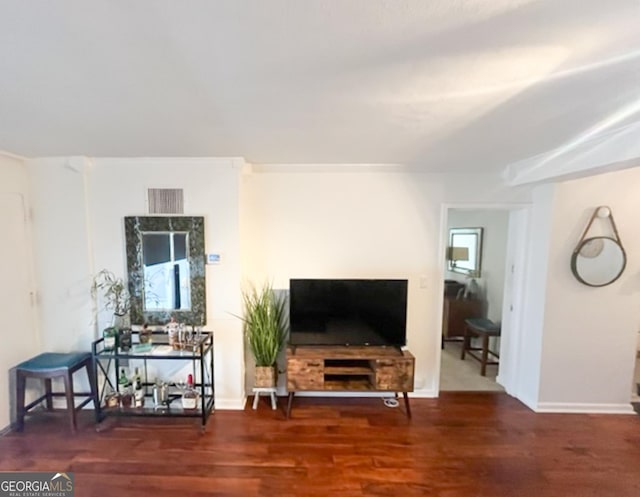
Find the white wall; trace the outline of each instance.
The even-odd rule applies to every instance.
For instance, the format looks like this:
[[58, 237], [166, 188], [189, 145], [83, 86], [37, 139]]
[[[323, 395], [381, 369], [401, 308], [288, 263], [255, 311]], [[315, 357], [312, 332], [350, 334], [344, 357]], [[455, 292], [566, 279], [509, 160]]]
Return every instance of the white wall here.
[[[632, 170], [537, 188], [532, 196], [530, 190], [501, 187], [501, 180], [483, 175], [424, 175], [365, 167], [358, 169], [333, 167], [327, 173], [308, 166], [264, 167], [241, 174], [242, 161], [228, 159], [92, 160], [78, 158], [35, 160], [28, 163], [33, 182], [37, 260], [41, 305], [39, 322], [43, 332], [43, 347], [49, 350], [87, 348], [96, 335], [89, 289], [91, 275], [104, 266], [124, 276], [125, 264], [122, 219], [125, 215], [144, 214], [146, 187], [184, 187], [187, 215], [205, 215], [207, 252], [222, 252], [223, 265], [207, 267], [209, 326], [216, 331], [216, 383], [218, 407], [240, 407], [244, 398], [244, 352], [240, 321], [228, 313], [240, 313], [240, 280], [273, 281], [275, 288], [286, 288], [290, 277], [396, 277], [409, 278], [408, 347], [416, 357], [416, 395], [431, 396], [437, 393], [444, 250], [443, 205], [519, 204], [533, 200], [523, 330], [519, 348], [518, 396], [536, 410], [626, 410], [628, 403], [640, 309], [636, 301], [639, 288], [637, 254], [640, 237], [634, 223], [640, 200], [634, 189], [640, 181], [640, 171]], [[611, 286], [598, 289], [583, 286], [570, 275], [569, 257], [594, 207], [601, 204], [611, 205], [630, 261], [622, 278]]]
[[95, 323], [93, 305], [89, 292], [92, 275], [104, 268], [126, 277], [126, 266], [123, 218], [128, 215], [144, 215], [146, 211], [146, 189], [152, 187], [184, 188], [185, 194], [185, 214], [205, 216], [205, 243], [207, 252], [223, 253], [223, 264], [207, 267], [207, 328], [215, 332], [215, 376], [217, 408], [240, 408], [244, 402], [244, 375], [243, 344], [239, 320], [231, 315], [240, 311], [240, 293], [239, 178], [242, 162], [234, 159], [109, 159], [60, 158], [29, 161], [34, 184], [38, 264], [43, 303], [40, 318], [43, 328], [45, 347], [49, 350], [87, 349], [105, 324], [104, 315]]
[[393, 277], [409, 279], [408, 325], [408, 348], [416, 357], [416, 395], [434, 396], [437, 392], [442, 304], [444, 246], [442, 221], [442, 204], [454, 202], [528, 202], [528, 190], [501, 189], [499, 179], [481, 175], [425, 175], [400, 172], [377, 171], [373, 168], [362, 168], [361, 173], [348, 169], [344, 172], [321, 172], [314, 168], [301, 165], [285, 170], [264, 168], [259, 172], [244, 176], [243, 184], [246, 194], [244, 207], [253, 227], [247, 252], [246, 276], [255, 281], [272, 280], [276, 288], [287, 288], [289, 277]]
[[[502, 307], [504, 288], [506, 252], [509, 214], [508, 210], [448, 209], [448, 228], [470, 228], [480, 227], [484, 228], [481, 267], [481, 277], [475, 278], [481, 290], [481, 296], [486, 302], [486, 317], [497, 323], [502, 321]], [[444, 277], [465, 283], [469, 282], [463, 274], [447, 271]]]
[[[0, 278], [2, 282], [0, 289], [0, 312], [3, 324], [0, 330], [0, 400], [0, 432], [9, 425], [14, 407], [14, 372], [10, 370], [23, 361], [35, 355], [41, 351], [40, 337], [38, 332], [34, 307], [35, 299], [35, 290], [31, 230], [29, 220], [30, 200], [27, 170], [22, 160], [0, 153], [0, 223], [3, 233], [3, 241], [0, 245]], [[32, 397], [28, 395], [27, 402]]]
[[[640, 280], [638, 276], [640, 269], [640, 232], [637, 220], [640, 209], [640, 197], [637, 192], [640, 184], [640, 168], [628, 170], [557, 184], [553, 202], [549, 246], [548, 272], [544, 310], [544, 330], [541, 354], [541, 371], [538, 410], [619, 411], [630, 411], [629, 403], [636, 348], [636, 336], [640, 322]], [[620, 279], [609, 286], [594, 288], [583, 285], [574, 278], [570, 270], [571, 255], [594, 209], [600, 205], [609, 205], [612, 210], [627, 257], [627, 267]], [[596, 219], [594, 235], [600, 230], [609, 230], [608, 224]]]

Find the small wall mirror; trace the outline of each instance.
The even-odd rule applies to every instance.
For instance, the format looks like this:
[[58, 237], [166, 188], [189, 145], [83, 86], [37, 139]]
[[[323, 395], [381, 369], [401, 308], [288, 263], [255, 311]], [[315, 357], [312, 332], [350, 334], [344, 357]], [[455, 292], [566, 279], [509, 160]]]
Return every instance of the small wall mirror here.
[[204, 222], [204, 217], [182, 217], [138, 216], [125, 218], [125, 231], [129, 288], [132, 300], [131, 311], [132, 324], [164, 324], [173, 316], [180, 322], [196, 325], [204, 325], [206, 318]]
[[468, 275], [475, 278], [480, 277], [481, 273], [482, 248], [483, 228], [451, 228], [449, 231], [449, 244], [447, 253], [448, 265], [448, 270], [454, 272]]
[[[626, 255], [621, 243], [611, 211], [607, 206], [600, 206], [594, 212], [581, 238], [573, 252], [571, 260], [571, 270], [575, 277], [583, 284], [594, 287], [606, 286], [617, 280], [622, 274], [626, 266]], [[600, 236], [586, 237], [596, 217], [610, 222], [614, 237]]]

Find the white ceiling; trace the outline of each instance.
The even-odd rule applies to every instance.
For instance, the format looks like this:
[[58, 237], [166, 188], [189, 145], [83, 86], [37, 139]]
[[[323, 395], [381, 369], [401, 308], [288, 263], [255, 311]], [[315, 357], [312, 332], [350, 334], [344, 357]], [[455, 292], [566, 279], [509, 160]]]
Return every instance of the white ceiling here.
[[636, 122], [640, 92], [640, 4], [638, 0], [185, 0], [68, 0], [30, 1], [0, 0], [0, 149], [27, 156], [81, 155], [96, 156], [241, 156], [254, 163], [404, 163], [429, 171], [493, 171], [572, 143], [590, 129], [603, 134]]

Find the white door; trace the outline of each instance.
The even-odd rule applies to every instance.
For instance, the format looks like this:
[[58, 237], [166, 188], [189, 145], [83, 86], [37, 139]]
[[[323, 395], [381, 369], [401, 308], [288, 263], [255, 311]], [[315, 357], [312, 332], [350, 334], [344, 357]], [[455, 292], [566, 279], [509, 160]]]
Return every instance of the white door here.
[[28, 240], [25, 207], [22, 195], [11, 193], [0, 193], [0, 227], [2, 234], [2, 242], [0, 242], [0, 342], [0, 400], [0, 430], [10, 425], [10, 405], [14, 405], [14, 399], [10, 397], [9, 380], [9, 369], [36, 353], [39, 349], [32, 302], [33, 296], [31, 282], [30, 246]]
[[504, 295], [502, 311], [502, 328], [500, 348], [500, 368], [497, 380], [510, 395], [517, 395], [517, 387], [519, 379], [520, 336], [522, 324], [522, 306], [525, 284], [524, 278], [525, 274], [524, 262], [526, 258], [526, 239], [528, 227], [528, 209], [517, 209], [509, 212], [509, 221], [506, 260], [507, 265], [504, 286]]

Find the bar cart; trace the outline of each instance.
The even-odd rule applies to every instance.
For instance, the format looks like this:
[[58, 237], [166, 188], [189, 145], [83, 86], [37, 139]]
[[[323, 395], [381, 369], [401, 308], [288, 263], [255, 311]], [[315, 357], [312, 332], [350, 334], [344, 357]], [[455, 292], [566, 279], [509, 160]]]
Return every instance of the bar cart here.
[[[100, 423], [108, 416], [188, 417], [200, 419], [203, 432], [209, 417], [214, 410], [214, 369], [213, 332], [202, 331], [188, 342], [181, 343], [179, 348], [169, 344], [166, 333], [153, 331], [150, 344], [139, 344], [139, 332], [135, 331], [132, 334], [132, 346], [126, 350], [116, 346], [111, 350], [106, 349], [104, 338], [93, 341], [92, 348], [96, 386], [99, 399], [96, 418]], [[185, 384], [175, 383], [164, 384], [166, 394], [161, 399], [157, 398], [158, 383], [148, 375], [151, 363], [156, 366], [163, 361], [181, 361], [189, 371], [193, 379], [193, 390], [197, 395], [196, 407], [186, 406], [183, 399]], [[122, 402], [112, 403], [111, 396], [118, 393], [118, 375], [125, 363], [129, 367], [133, 364], [140, 365], [141, 373], [140, 381], [144, 394], [141, 405], [132, 406]]]

